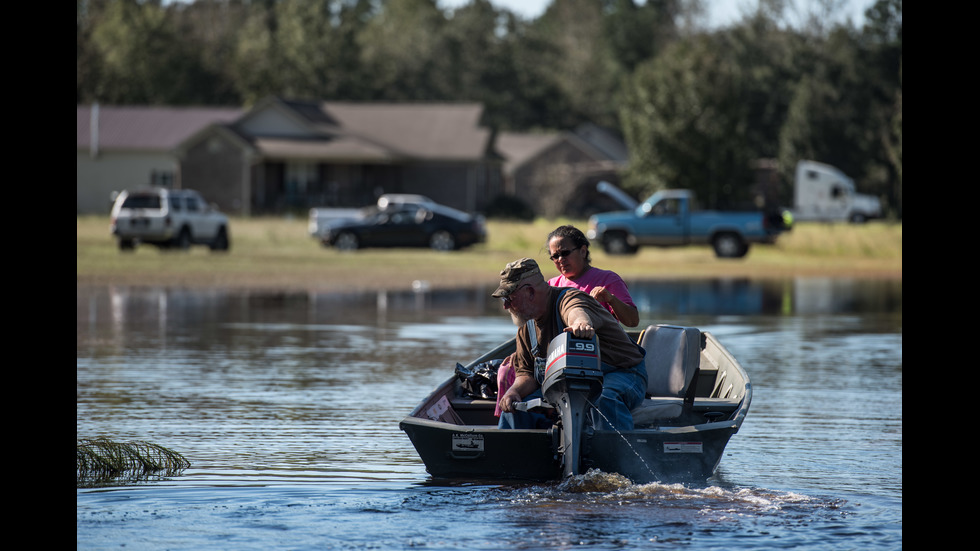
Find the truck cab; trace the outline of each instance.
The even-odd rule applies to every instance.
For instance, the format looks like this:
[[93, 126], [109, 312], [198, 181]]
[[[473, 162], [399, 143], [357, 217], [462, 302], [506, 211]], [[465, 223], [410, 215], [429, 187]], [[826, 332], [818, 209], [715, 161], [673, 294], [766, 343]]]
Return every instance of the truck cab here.
[[693, 210], [697, 210], [696, 206], [692, 205], [694, 198], [690, 191], [674, 189], [657, 191], [636, 207], [637, 223], [644, 228], [637, 233], [652, 235], [657, 237], [646, 240], [646, 245], [667, 246], [683, 245], [687, 242], [689, 231], [689, 219], [688, 214]]
[[854, 181], [840, 170], [830, 165], [813, 161], [802, 160], [797, 163], [794, 180], [794, 201], [793, 214], [795, 219], [801, 221], [848, 221], [854, 223], [862, 223], [868, 220], [882, 217], [880, 201], [873, 196], [856, 193]]

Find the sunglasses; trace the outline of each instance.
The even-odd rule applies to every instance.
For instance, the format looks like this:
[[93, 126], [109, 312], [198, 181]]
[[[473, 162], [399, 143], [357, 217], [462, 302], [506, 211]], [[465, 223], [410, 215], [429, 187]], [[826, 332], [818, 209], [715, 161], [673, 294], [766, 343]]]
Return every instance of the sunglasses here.
[[522, 289], [527, 287], [531, 287], [531, 284], [526, 284], [519, 287], [513, 291], [508, 295], [504, 297], [500, 297], [505, 306], [509, 307], [512, 301], [512, 297]]
[[556, 261], [561, 258], [564, 258], [571, 254], [572, 252], [581, 248], [581, 245], [573, 249], [561, 250], [556, 252], [549, 257], [552, 261]]

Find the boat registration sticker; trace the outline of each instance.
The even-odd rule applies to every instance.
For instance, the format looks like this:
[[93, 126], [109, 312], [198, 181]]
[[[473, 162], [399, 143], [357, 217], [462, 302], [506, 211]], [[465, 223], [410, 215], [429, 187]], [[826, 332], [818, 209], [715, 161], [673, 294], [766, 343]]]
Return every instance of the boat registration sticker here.
[[664, 453], [703, 453], [703, 449], [702, 442], [664, 442]]
[[484, 451], [484, 435], [480, 434], [458, 433], [452, 433], [452, 451], [468, 451], [472, 452], [479, 451]]

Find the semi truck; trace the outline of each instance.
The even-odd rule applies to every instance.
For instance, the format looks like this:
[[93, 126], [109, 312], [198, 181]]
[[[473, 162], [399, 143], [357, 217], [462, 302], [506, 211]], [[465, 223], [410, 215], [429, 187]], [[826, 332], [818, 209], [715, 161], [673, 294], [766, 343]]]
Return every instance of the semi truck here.
[[797, 163], [794, 179], [794, 204], [791, 210], [795, 221], [823, 221], [827, 222], [844, 221], [855, 223], [862, 223], [882, 216], [881, 204], [878, 198], [868, 195], [856, 193], [854, 181], [840, 170], [828, 164], [807, 160], [802, 160]]

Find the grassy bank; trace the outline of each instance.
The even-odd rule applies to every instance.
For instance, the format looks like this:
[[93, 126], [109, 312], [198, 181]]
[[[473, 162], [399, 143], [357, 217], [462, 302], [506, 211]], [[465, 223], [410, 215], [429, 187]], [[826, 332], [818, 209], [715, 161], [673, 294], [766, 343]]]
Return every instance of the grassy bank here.
[[[585, 230], [585, 220], [538, 220], [532, 223], [489, 221], [487, 243], [447, 254], [423, 249], [368, 249], [345, 254], [322, 246], [308, 235], [305, 218], [236, 218], [231, 221], [231, 252], [213, 254], [205, 247], [194, 247], [189, 252], [163, 251], [151, 246], [140, 246], [135, 252], [121, 253], [109, 232], [109, 219], [104, 216], [78, 216], [77, 221], [77, 284], [158, 285], [162, 286], [336, 289], [409, 288], [416, 279], [437, 286], [465, 286], [495, 282], [500, 269], [509, 261], [525, 256], [536, 258], [548, 277], [556, 273], [543, 248], [546, 235], [559, 224], [571, 223]], [[608, 256], [598, 248], [592, 248], [593, 265], [617, 271], [627, 280], [660, 278], [834, 276], [845, 277], [902, 278], [902, 224], [874, 223], [862, 225], [803, 223], [781, 237], [775, 245], [754, 245], [744, 259], [716, 259], [710, 247], [644, 248], [632, 256]]]

